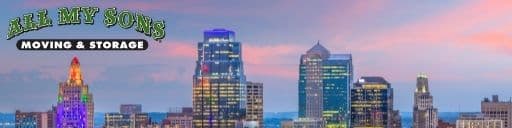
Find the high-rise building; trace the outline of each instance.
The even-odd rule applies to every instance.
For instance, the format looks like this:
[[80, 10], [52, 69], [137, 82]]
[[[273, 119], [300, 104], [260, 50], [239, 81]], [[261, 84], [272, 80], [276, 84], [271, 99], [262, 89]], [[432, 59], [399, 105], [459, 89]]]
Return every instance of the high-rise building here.
[[52, 127], [53, 125], [53, 113], [52, 111], [44, 112], [22, 112], [19, 110], [18, 109], [15, 113], [15, 127], [18, 128], [54, 128]]
[[255, 126], [261, 128], [263, 127], [263, 83], [251, 82], [249, 81], [246, 83], [247, 87], [247, 104], [246, 121], [250, 122], [251, 121], [255, 121], [257, 125]]
[[80, 63], [77, 57], [74, 57], [71, 62], [67, 81], [59, 83], [58, 98], [57, 106], [56, 111], [56, 128], [67, 128], [71, 127], [76, 128], [93, 128], [94, 124], [94, 118], [93, 120], [94, 111], [94, 104], [92, 95], [89, 91], [88, 85], [83, 82], [80, 66]]
[[460, 112], [459, 117], [456, 122], [456, 128], [505, 128], [504, 125], [503, 121], [498, 119], [493, 119], [486, 117], [481, 113], [461, 113]]
[[332, 54], [323, 46], [319, 42], [311, 48], [304, 54], [301, 57], [299, 71], [299, 118], [310, 118], [308, 119], [302, 119], [311, 122], [310, 120], [325, 120], [325, 127], [348, 127], [349, 121], [350, 120], [349, 113], [350, 101], [349, 92], [353, 77], [352, 58], [350, 54]]
[[437, 107], [436, 109], [433, 105], [433, 98], [429, 91], [428, 78], [426, 74], [422, 73], [420, 73], [417, 78], [416, 90], [415, 91], [414, 96], [413, 117], [413, 127], [416, 128], [437, 128], [438, 124]]
[[163, 120], [162, 127], [167, 128], [165, 127], [174, 128], [191, 128], [193, 127], [192, 123], [193, 117], [193, 109], [190, 107], [183, 107], [185, 108], [181, 108], [181, 110], [177, 111], [172, 111], [167, 114], [167, 118]]
[[193, 121], [194, 127], [220, 127], [224, 128], [231, 127], [235, 127], [237, 123], [243, 121], [246, 115], [246, 77], [245, 79], [242, 57], [242, 50], [241, 43], [235, 41], [235, 34], [233, 31], [222, 29], [213, 29], [204, 32], [204, 40], [198, 43], [197, 48], [198, 59], [196, 63], [195, 73], [193, 77], [193, 113], [194, 111]]
[[142, 113], [142, 105], [140, 104], [121, 104], [120, 107], [120, 113], [125, 114], [131, 114], [138, 113]]
[[499, 99], [498, 95], [493, 95], [491, 100], [487, 99], [489, 98], [484, 98], [484, 99], [481, 103], [481, 114], [482, 112], [484, 118], [492, 119], [497, 120], [502, 120], [503, 122], [503, 127], [506, 128], [512, 128], [511, 124], [512, 118], [512, 101], [499, 101]]
[[393, 127], [392, 119], [393, 118], [393, 90], [390, 84], [384, 78], [380, 77], [361, 77], [354, 85], [354, 86], [351, 90], [351, 127], [356, 128], [368, 127], [379, 128], [389, 128]]

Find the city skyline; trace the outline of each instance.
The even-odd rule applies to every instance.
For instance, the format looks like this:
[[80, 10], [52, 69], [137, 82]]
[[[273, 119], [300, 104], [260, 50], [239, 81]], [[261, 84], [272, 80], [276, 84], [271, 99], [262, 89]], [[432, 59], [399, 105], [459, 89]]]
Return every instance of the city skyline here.
[[[149, 50], [138, 52], [52, 52], [46, 51], [28, 52], [18, 51], [15, 47], [15, 41], [0, 41], [0, 93], [0, 112], [14, 113], [16, 108], [25, 111], [44, 111], [56, 101], [56, 84], [66, 78], [66, 73], [60, 69], [67, 66], [70, 57], [77, 55], [83, 60], [82, 67], [85, 82], [91, 85], [89, 90], [94, 93], [95, 111], [108, 112], [118, 110], [118, 104], [129, 103], [144, 104], [146, 111], [166, 111], [171, 107], [190, 107], [192, 90], [190, 78], [194, 72], [195, 48], [203, 30], [218, 28], [230, 29], [239, 33], [237, 40], [243, 41], [246, 75], [255, 81], [265, 83], [265, 112], [298, 111], [297, 95], [298, 65], [297, 60], [303, 52], [318, 40], [334, 53], [352, 53], [354, 60], [354, 78], [364, 75], [383, 76], [392, 84], [395, 92], [395, 108], [403, 112], [412, 112], [416, 73], [425, 72], [429, 75], [431, 96], [437, 97], [434, 103], [439, 112], [460, 111], [480, 111], [480, 98], [494, 94], [509, 97], [509, 91], [512, 87], [508, 86], [512, 81], [506, 78], [510, 73], [512, 61], [509, 50], [512, 46], [507, 43], [510, 39], [510, 13], [512, 9], [510, 1], [432, 1], [417, 3], [401, 1], [373, 3], [342, 1], [310, 2], [305, 1], [291, 2], [287, 1], [263, 2], [180, 2], [176, 1], [144, 2], [133, 1], [125, 2], [111, 1], [99, 2], [95, 1], [87, 4], [95, 4], [102, 8], [115, 7], [122, 9], [134, 9], [166, 20], [168, 36], [162, 43], [150, 42]], [[27, 33], [13, 39], [34, 38], [95, 37], [107, 38], [146, 37], [117, 27], [107, 29], [100, 24], [45, 28], [35, 32]], [[45, 3], [36, 1], [13, 1], [12, 6], [2, 5], [3, 21], [42, 8], [54, 8], [84, 4], [86, 2], [52, 1]], [[452, 90], [457, 90], [463, 94], [453, 95]], [[2, 25], [0, 29], [7, 30], [7, 25]], [[6, 31], [0, 31], [1, 35], [6, 35]], [[38, 94], [36, 95], [16, 95], [18, 94]], [[279, 94], [282, 92], [290, 92], [290, 94]]]

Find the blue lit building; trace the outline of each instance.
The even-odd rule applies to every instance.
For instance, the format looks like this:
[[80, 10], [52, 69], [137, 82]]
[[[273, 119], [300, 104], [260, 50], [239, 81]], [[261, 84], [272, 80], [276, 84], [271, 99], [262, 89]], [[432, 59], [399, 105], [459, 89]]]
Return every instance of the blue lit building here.
[[88, 85], [83, 82], [80, 66], [80, 64], [77, 57], [73, 57], [69, 70], [68, 81], [59, 83], [59, 87], [56, 110], [56, 128], [93, 128], [94, 124], [93, 120], [94, 110], [94, 104], [92, 99], [92, 95], [89, 91]]
[[325, 127], [349, 127], [349, 109], [350, 105], [349, 92], [353, 77], [352, 56], [349, 54], [332, 54], [324, 47], [319, 43], [318, 43], [301, 56], [299, 71], [299, 118], [307, 118], [310, 120], [323, 120]]
[[246, 83], [242, 59], [242, 50], [241, 43], [235, 41], [235, 34], [233, 31], [222, 29], [205, 30], [203, 41], [198, 43], [197, 48], [198, 59], [196, 63], [195, 73], [193, 77], [193, 123], [194, 127], [212, 127], [219, 128], [234, 127], [241, 124], [246, 114]]

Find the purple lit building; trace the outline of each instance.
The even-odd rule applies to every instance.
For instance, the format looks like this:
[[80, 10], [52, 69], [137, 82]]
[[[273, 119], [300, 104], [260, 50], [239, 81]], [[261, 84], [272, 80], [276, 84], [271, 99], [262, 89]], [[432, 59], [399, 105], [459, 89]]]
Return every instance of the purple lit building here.
[[82, 76], [80, 68], [80, 64], [77, 57], [73, 57], [69, 71], [68, 81], [59, 83], [57, 110], [56, 111], [56, 124], [57, 128], [93, 128], [94, 124], [93, 120], [94, 106], [92, 95], [89, 91], [88, 85], [83, 83]]

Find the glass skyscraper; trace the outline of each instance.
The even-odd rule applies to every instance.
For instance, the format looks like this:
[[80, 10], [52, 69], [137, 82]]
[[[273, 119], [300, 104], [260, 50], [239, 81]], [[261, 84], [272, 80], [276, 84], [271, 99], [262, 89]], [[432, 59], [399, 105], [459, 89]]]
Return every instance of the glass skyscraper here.
[[299, 118], [306, 118], [316, 120], [323, 120], [325, 123], [325, 127], [348, 127], [349, 121], [349, 112], [350, 101], [349, 92], [352, 81], [353, 74], [352, 59], [351, 54], [332, 54], [324, 47], [319, 42], [305, 53], [301, 57], [299, 72]]
[[59, 83], [58, 99], [56, 113], [56, 128], [93, 128], [94, 124], [93, 113], [94, 115], [94, 105], [92, 95], [89, 91], [88, 85], [83, 82], [80, 66], [80, 63], [77, 57], [74, 57], [71, 62], [68, 77], [68, 81]]
[[362, 77], [354, 84], [354, 88], [351, 89], [351, 126], [354, 128], [366, 128], [370, 127], [375, 128], [393, 128], [394, 124], [392, 124], [394, 118], [393, 115], [393, 90], [390, 84], [384, 78], [380, 77]]
[[246, 79], [244, 73], [242, 58], [242, 50], [241, 43], [235, 41], [235, 34], [233, 31], [222, 29], [205, 30], [203, 41], [198, 43], [197, 48], [198, 59], [196, 63], [195, 73], [193, 77], [193, 123], [194, 127], [205, 127], [225, 128], [234, 127], [242, 122], [245, 118], [246, 112]]

